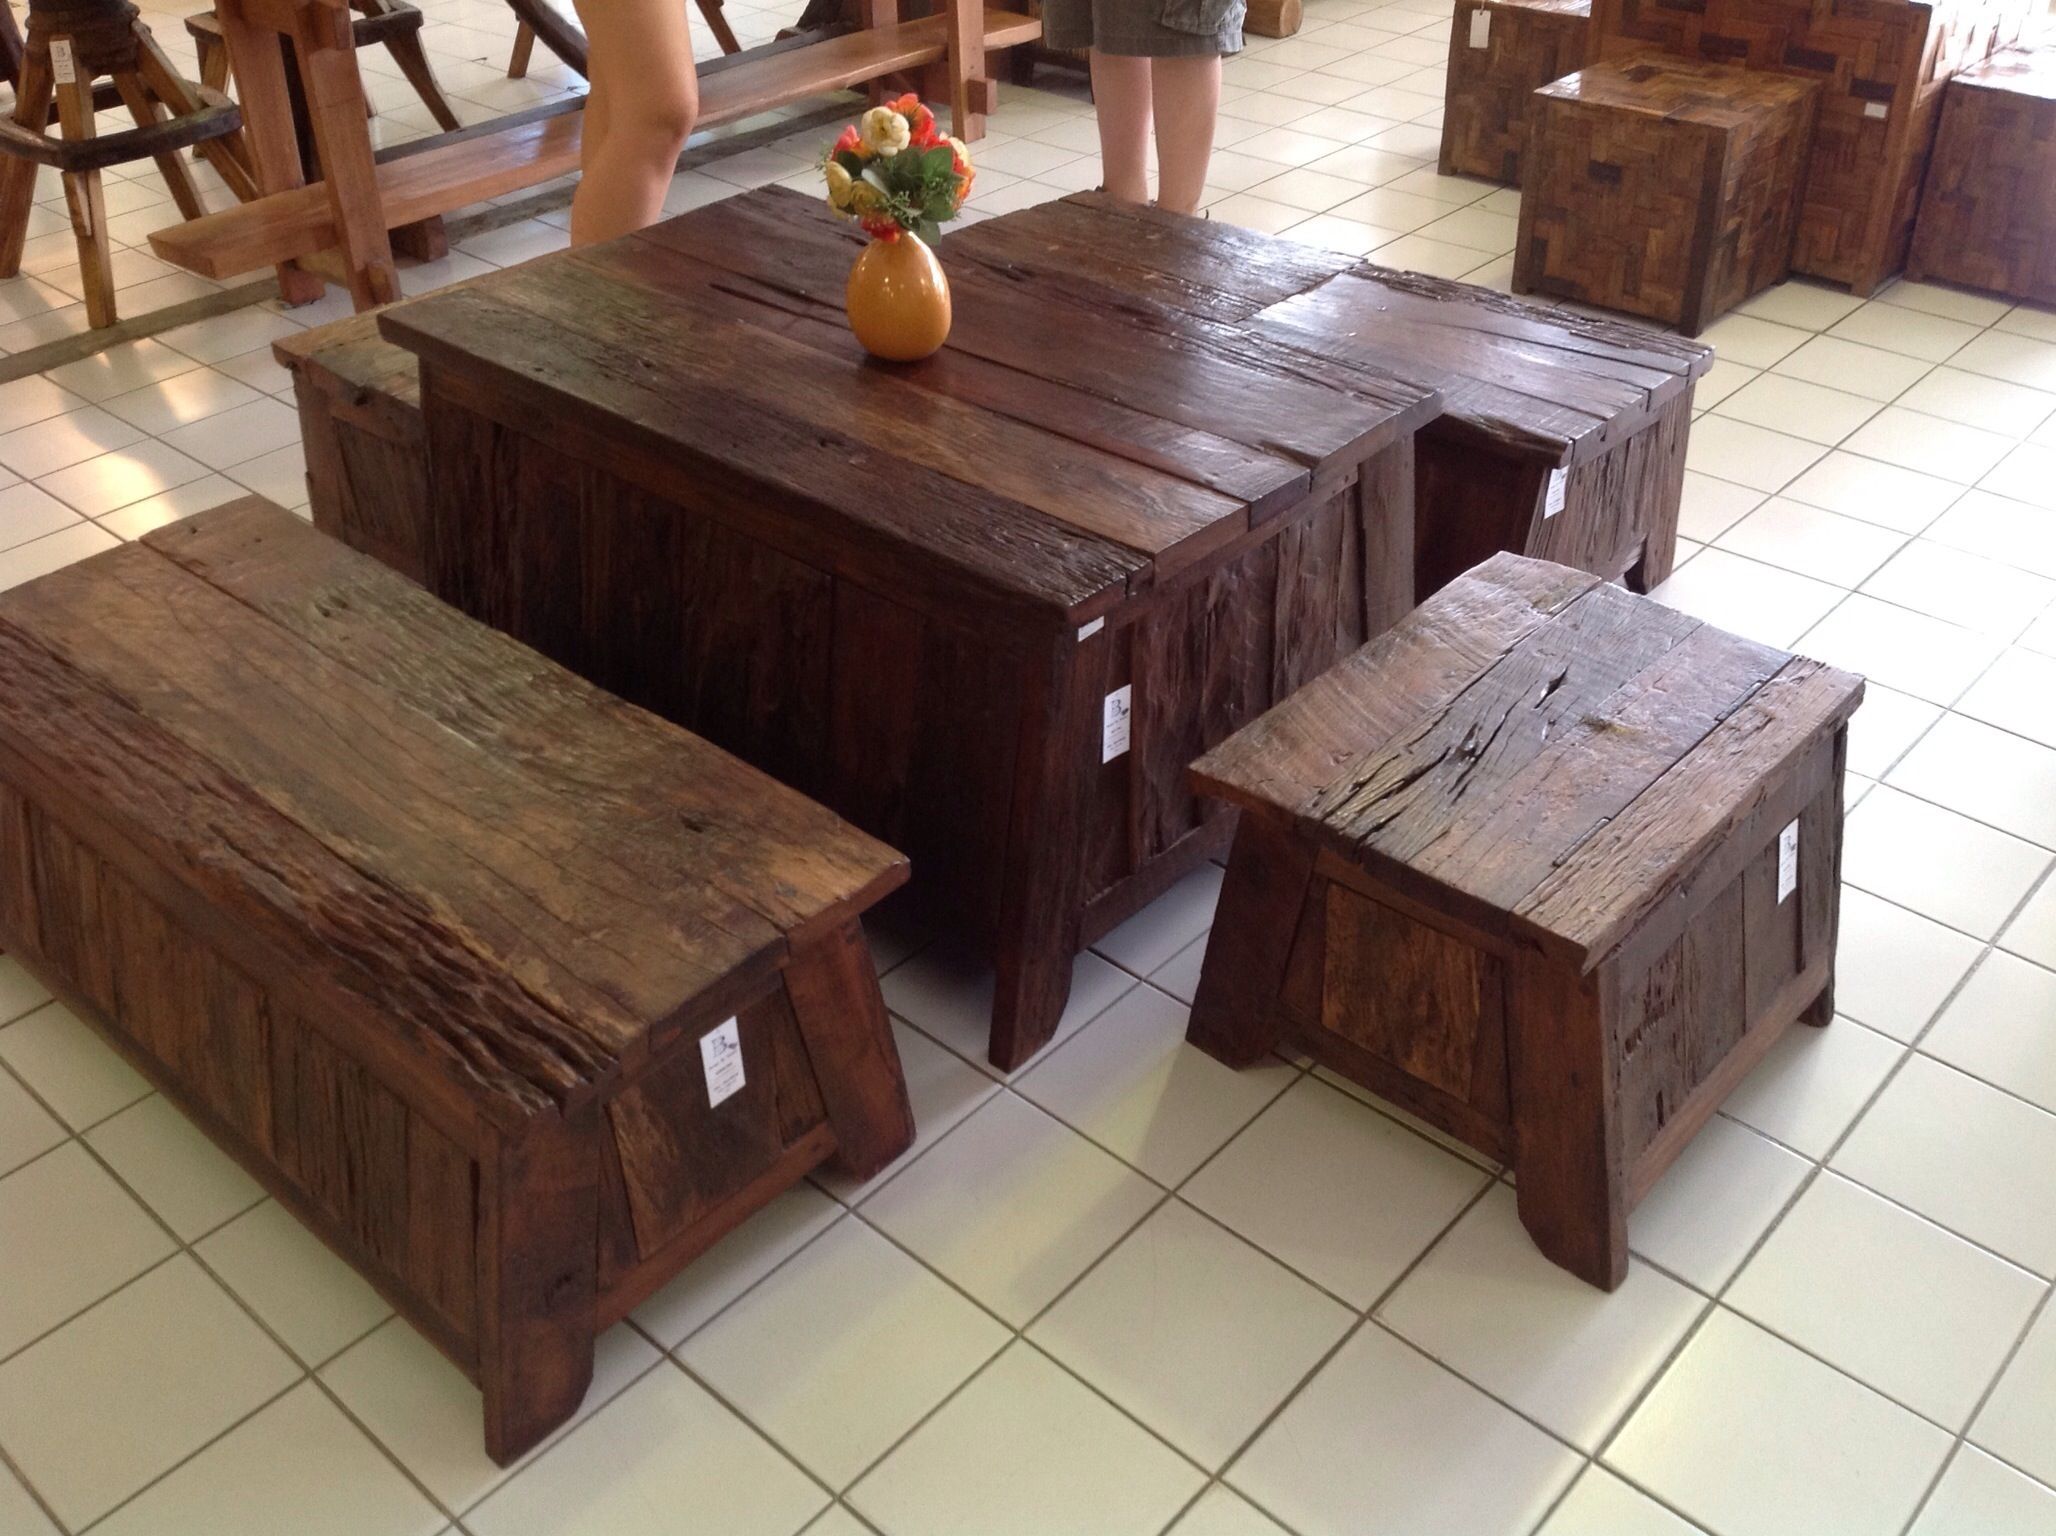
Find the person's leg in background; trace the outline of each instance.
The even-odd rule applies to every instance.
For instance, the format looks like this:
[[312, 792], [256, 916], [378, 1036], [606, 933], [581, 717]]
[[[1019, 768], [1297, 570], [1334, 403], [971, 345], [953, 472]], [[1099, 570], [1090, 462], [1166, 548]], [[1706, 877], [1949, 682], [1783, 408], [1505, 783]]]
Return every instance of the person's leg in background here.
[[1102, 155], [1103, 185], [1110, 196], [1125, 202], [1146, 203], [1150, 200], [1147, 162], [1153, 111], [1153, 62], [1151, 58], [1107, 53], [1094, 46], [1090, 53], [1091, 76]]
[[692, 130], [698, 108], [698, 93], [686, 7], [677, 0], [574, 0], [588, 38], [591, 90], [585, 116], [581, 179], [572, 203], [572, 244], [588, 245], [642, 228], [659, 219], [679, 154]]
[[1198, 212], [1213, 148], [1222, 84], [1222, 60], [1219, 54], [1185, 54], [1149, 60], [1159, 176], [1158, 205], [1187, 215]]

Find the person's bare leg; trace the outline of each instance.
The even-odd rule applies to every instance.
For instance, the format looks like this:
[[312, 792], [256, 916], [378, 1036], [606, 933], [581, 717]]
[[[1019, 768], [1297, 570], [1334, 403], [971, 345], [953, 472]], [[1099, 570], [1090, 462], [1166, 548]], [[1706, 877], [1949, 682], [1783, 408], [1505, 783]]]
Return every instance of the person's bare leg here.
[[675, 0], [573, 0], [589, 40], [589, 68], [599, 106], [598, 120], [588, 115], [581, 179], [572, 204], [571, 236], [574, 246], [605, 240], [646, 226], [660, 217], [678, 157], [697, 117], [698, 97], [686, 8]]
[[1151, 60], [1152, 96], [1158, 166], [1158, 203], [1164, 208], [1185, 214], [1197, 213], [1202, 196], [1215, 136], [1222, 81], [1222, 61], [1218, 55], [1161, 57]]
[[1093, 48], [1090, 53], [1091, 75], [1103, 164], [1103, 184], [1108, 194], [1119, 200], [1139, 204], [1149, 202], [1148, 153], [1151, 122], [1152, 62], [1150, 58], [1107, 54]]

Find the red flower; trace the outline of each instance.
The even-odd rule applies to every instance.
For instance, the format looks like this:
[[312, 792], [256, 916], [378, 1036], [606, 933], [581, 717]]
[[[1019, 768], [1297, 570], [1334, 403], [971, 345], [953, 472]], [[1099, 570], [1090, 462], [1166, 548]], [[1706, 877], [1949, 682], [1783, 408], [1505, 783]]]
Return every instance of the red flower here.
[[859, 152], [861, 148], [861, 141], [858, 129], [855, 125], [846, 126], [834, 146], [833, 153]]
[[862, 218], [858, 221], [861, 227], [871, 238], [887, 242], [897, 241], [901, 233], [900, 226], [892, 219], [880, 216]]

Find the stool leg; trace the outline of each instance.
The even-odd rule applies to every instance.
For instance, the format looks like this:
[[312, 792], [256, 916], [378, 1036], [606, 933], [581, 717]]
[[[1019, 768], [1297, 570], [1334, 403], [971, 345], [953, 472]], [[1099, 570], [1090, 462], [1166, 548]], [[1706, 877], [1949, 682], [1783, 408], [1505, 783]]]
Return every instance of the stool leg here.
[[839, 1169], [860, 1180], [871, 1177], [912, 1145], [914, 1124], [894, 1039], [879, 989], [876, 967], [858, 921], [851, 919], [826, 937], [794, 950], [785, 972], [785, 986], [838, 1146], [836, 1161]]
[[[164, 178], [183, 219], [198, 219], [205, 213], [185, 163], [175, 151], [154, 157], [155, 163]], [[152, 126], [160, 120], [156, 102], [151, 98], [137, 73], [121, 73], [114, 77], [117, 90], [134, 121], [143, 129]]]
[[443, 130], [456, 132], [462, 125], [444, 95], [428, 61], [418, 31], [390, 36], [384, 41], [387, 50]]
[[[27, 221], [33, 202], [37, 165], [27, 159], [10, 155], [0, 158], [0, 277], [10, 277], [18, 273], [26, 240]], [[47, 60], [32, 55], [25, 59], [13, 122], [38, 133], [45, 131], [54, 85]]]
[[[112, 325], [118, 319], [100, 171], [93, 169], [62, 174], [65, 197], [78, 246], [89, 325], [97, 329]], [[60, 125], [66, 143], [79, 143], [95, 138], [91, 77], [76, 72], [73, 81], [56, 86]]]
[[[152, 36], [139, 37], [138, 72], [150, 93], [176, 115], [189, 115], [200, 110], [203, 103], [162, 52]], [[253, 160], [241, 131], [199, 144], [196, 151], [211, 164], [240, 202], [252, 201], [257, 195]], [[223, 78], [228, 74], [228, 50], [220, 48]]]
[[1319, 898], [1320, 889], [1313, 878], [1314, 853], [1308, 842], [1246, 810], [1240, 816], [1188, 1026], [1187, 1041], [1227, 1065], [1240, 1068], [1255, 1064], [1277, 1046], [1283, 1033], [1278, 1005], [1292, 946], [1310, 898]]
[[723, 53], [732, 54], [740, 51], [740, 43], [723, 11], [723, 0], [698, 0], [700, 10]]
[[1515, 983], [1508, 997], [1507, 1033], [1514, 1132], [1517, 1210], [1532, 1238], [1546, 1257], [1594, 1286], [1611, 1292], [1625, 1280], [1628, 1261], [1625, 1172], [1607, 1054], [1608, 1022], [1601, 999], [1613, 992], [1611, 971], [1603, 968], [1596, 978], [1579, 976], [1538, 956], [1522, 956], [1513, 966]]
[[230, 78], [230, 60], [227, 48], [218, 37], [203, 34], [197, 40], [200, 83], [209, 89], [226, 94]]
[[524, 20], [518, 27], [507, 70], [507, 78], [520, 79], [526, 77], [531, 63], [536, 36], [533, 28]]

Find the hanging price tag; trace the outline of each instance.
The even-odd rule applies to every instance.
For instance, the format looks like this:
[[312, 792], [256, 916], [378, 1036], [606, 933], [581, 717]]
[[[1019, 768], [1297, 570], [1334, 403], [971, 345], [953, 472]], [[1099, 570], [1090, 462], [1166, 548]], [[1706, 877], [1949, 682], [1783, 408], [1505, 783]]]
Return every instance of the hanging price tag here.
[[745, 1085], [745, 1073], [737, 1018], [732, 1017], [700, 1039], [700, 1045], [710, 1107], [717, 1106]]
[[1110, 762], [1129, 751], [1131, 739], [1132, 685], [1124, 685], [1106, 696], [1104, 703], [1102, 757], [1103, 763]]
[[1490, 12], [1480, 9], [1472, 12], [1469, 22], [1468, 45], [1471, 49], [1483, 49], [1488, 46], [1491, 17]]
[[1550, 472], [1545, 493], [1544, 514], [1545, 520], [1555, 517], [1563, 511], [1565, 504], [1567, 477], [1567, 471], [1558, 469]]
[[72, 41], [68, 36], [51, 39], [49, 50], [52, 73], [55, 83], [61, 85], [74, 85], [77, 79], [75, 60]]
[[1796, 889], [1798, 882], [1799, 856], [1799, 821], [1795, 819], [1781, 831], [1778, 848], [1778, 901], [1782, 904]]

